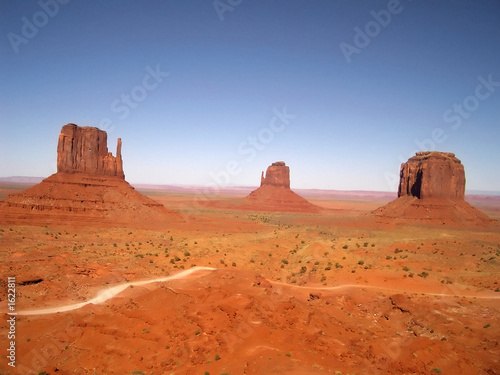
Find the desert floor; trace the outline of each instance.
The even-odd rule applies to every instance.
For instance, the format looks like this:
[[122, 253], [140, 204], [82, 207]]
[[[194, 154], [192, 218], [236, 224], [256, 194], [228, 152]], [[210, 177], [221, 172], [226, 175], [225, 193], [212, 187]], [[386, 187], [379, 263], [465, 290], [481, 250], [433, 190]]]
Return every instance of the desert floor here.
[[[329, 210], [319, 214], [271, 213], [222, 209], [193, 203], [192, 194], [156, 192], [150, 196], [170, 209], [182, 212], [183, 222], [173, 222], [169, 227], [151, 229], [38, 225], [0, 225], [0, 303], [3, 351], [7, 329], [7, 276], [16, 276], [16, 369], [12, 371], [4, 354], [0, 357], [0, 374], [190, 374], [500, 374], [500, 224], [485, 228], [402, 226], [376, 223], [367, 213], [386, 202], [361, 198], [343, 199], [312, 197], [310, 201]], [[491, 217], [500, 220], [500, 200], [477, 196], [469, 201]], [[0, 196], [16, 189], [15, 185], [0, 188]], [[83, 306], [63, 312], [54, 312], [76, 303]], [[178, 275], [165, 281], [147, 282], [158, 278]], [[84, 303], [99, 295], [101, 303]], [[114, 294], [109, 288], [119, 286], [121, 292]], [[234, 199], [232, 195], [216, 199]]]

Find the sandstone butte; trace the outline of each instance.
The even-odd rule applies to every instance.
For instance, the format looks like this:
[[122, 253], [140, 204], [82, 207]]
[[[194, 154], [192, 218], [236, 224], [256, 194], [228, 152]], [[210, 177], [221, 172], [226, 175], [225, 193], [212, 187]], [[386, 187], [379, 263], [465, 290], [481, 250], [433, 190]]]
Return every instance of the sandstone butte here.
[[273, 163], [267, 168], [266, 173], [262, 172], [261, 177], [261, 184], [259, 188], [251, 192], [245, 199], [245, 208], [255, 210], [285, 212], [295, 212], [316, 213], [321, 211], [321, 208], [309, 202], [294, 192], [290, 188], [290, 171], [283, 161]]
[[452, 153], [429, 151], [427, 152], [418, 152], [405, 163], [401, 164], [399, 186], [397, 199], [384, 206], [379, 208], [372, 212], [377, 217], [383, 221], [410, 222], [433, 225], [443, 224], [484, 226], [494, 221], [472, 206], [464, 200], [466, 183], [464, 167], [459, 159]]
[[80, 127], [74, 124], [68, 124], [62, 127], [58, 142], [57, 153], [57, 171], [65, 173], [83, 173], [98, 176], [109, 176], [118, 177], [124, 180], [123, 163], [121, 153], [121, 138], [118, 138], [116, 156], [114, 157], [107, 147], [107, 133], [94, 127]]
[[114, 226], [136, 226], [163, 225], [174, 217], [180, 220], [180, 214], [170, 212], [159, 203], [139, 193], [124, 179], [123, 164], [121, 153], [121, 138], [118, 141], [116, 157], [109, 152], [107, 146], [107, 133], [94, 127], [80, 127], [74, 124], [68, 124], [62, 127], [57, 148], [57, 172], [45, 179], [41, 183], [21, 192], [12, 194], [0, 201], [0, 222], [12, 224], [61, 224], [99, 226], [103, 225]]

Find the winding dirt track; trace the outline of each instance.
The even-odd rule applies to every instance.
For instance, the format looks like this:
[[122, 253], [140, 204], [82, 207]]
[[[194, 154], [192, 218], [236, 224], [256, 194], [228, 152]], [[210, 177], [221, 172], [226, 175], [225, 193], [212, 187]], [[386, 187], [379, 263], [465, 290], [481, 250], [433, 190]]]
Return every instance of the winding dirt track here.
[[[10, 313], [6, 312], [7, 315], [43, 315], [52, 314], [70, 311], [78, 309], [90, 304], [100, 304], [112, 298], [131, 286], [140, 286], [158, 282], [164, 282], [174, 280], [185, 279], [189, 277], [194, 273], [198, 273], [197, 278], [206, 274], [198, 271], [216, 271], [216, 268], [204, 267], [198, 266], [178, 273], [174, 275], [155, 279], [131, 282], [121, 284], [101, 290], [96, 297], [84, 302], [62, 306], [30, 310], [19, 311], [15, 313]], [[408, 293], [417, 293], [423, 295], [432, 296], [453, 297], [458, 296], [466, 298], [496, 299], [500, 299], [498, 295], [461, 294], [453, 293], [438, 293], [414, 291], [409, 291], [405, 289], [401, 289], [369, 285], [346, 284], [330, 287], [324, 287], [302, 286], [272, 281], [268, 281], [272, 284], [290, 288], [302, 289], [310, 291], [335, 291], [352, 288], [384, 290], [393, 292]]]
[[193, 267], [193, 268], [180, 272], [174, 275], [155, 279], [131, 282], [117, 285], [112, 287], [106, 288], [98, 292], [97, 296], [90, 300], [80, 303], [62, 306], [41, 309], [20, 311], [16, 313], [6, 313], [9, 315], [42, 315], [51, 314], [70, 311], [78, 309], [90, 304], [100, 304], [112, 298], [126, 289], [131, 286], [140, 286], [158, 282], [164, 282], [179, 279], [186, 279], [192, 274], [199, 271], [212, 271], [216, 270], [215, 268], [203, 267]]

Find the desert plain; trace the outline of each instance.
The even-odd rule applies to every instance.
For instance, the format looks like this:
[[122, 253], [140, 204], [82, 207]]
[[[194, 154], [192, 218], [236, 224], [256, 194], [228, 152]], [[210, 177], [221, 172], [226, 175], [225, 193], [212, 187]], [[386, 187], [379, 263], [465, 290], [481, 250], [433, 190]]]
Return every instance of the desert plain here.
[[[303, 197], [322, 209], [318, 212], [269, 212], [231, 204], [251, 192], [226, 190], [211, 196], [195, 190], [140, 186], [138, 190], [170, 211], [169, 222], [126, 226], [73, 221], [53, 222], [42, 216], [39, 223], [19, 220], [19, 216], [3, 217], [0, 227], [0, 298], [4, 314], [8, 276], [16, 276], [17, 368], [9, 369], [5, 355], [0, 356], [0, 373], [29, 374], [441, 374], [496, 374], [500, 372], [500, 286], [498, 282], [500, 251], [500, 228], [498, 220], [487, 226], [401, 223], [379, 220], [370, 213], [397, 196], [365, 193], [300, 192]], [[500, 219], [500, 197], [470, 195], [465, 198], [492, 219]], [[2, 184], [0, 198], [28, 187], [20, 184]], [[0, 329], [5, 332], [8, 324], [3, 318]]]

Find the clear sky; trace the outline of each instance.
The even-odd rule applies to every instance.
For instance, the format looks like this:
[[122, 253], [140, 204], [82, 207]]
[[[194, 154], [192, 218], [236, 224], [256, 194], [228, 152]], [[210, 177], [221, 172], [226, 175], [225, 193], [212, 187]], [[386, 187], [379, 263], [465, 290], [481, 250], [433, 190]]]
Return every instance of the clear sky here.
[[417, 151], [432, 150], [454, 152], [465, 166], [468, 190], [500, 191], [500, 0], [467, 1], [395, 0], [385, 1], [323, 0], [186, 0], [112, 1], [42, 0], [38, 1], [0, 1], [0, 130], [0, 176], [48, 176], [56, 171], [56, 145], [61, 126], [71, 123], [108, 130], [108, 147], [114, 154], [118, 137], [122, 137], [125, 178], [132, 183], [203, 185], [259, 185], [261, 171], [273, 162], [283, 160], [291, 167], [291, 188], [304, 188], [395, 191], [400, 165]]

